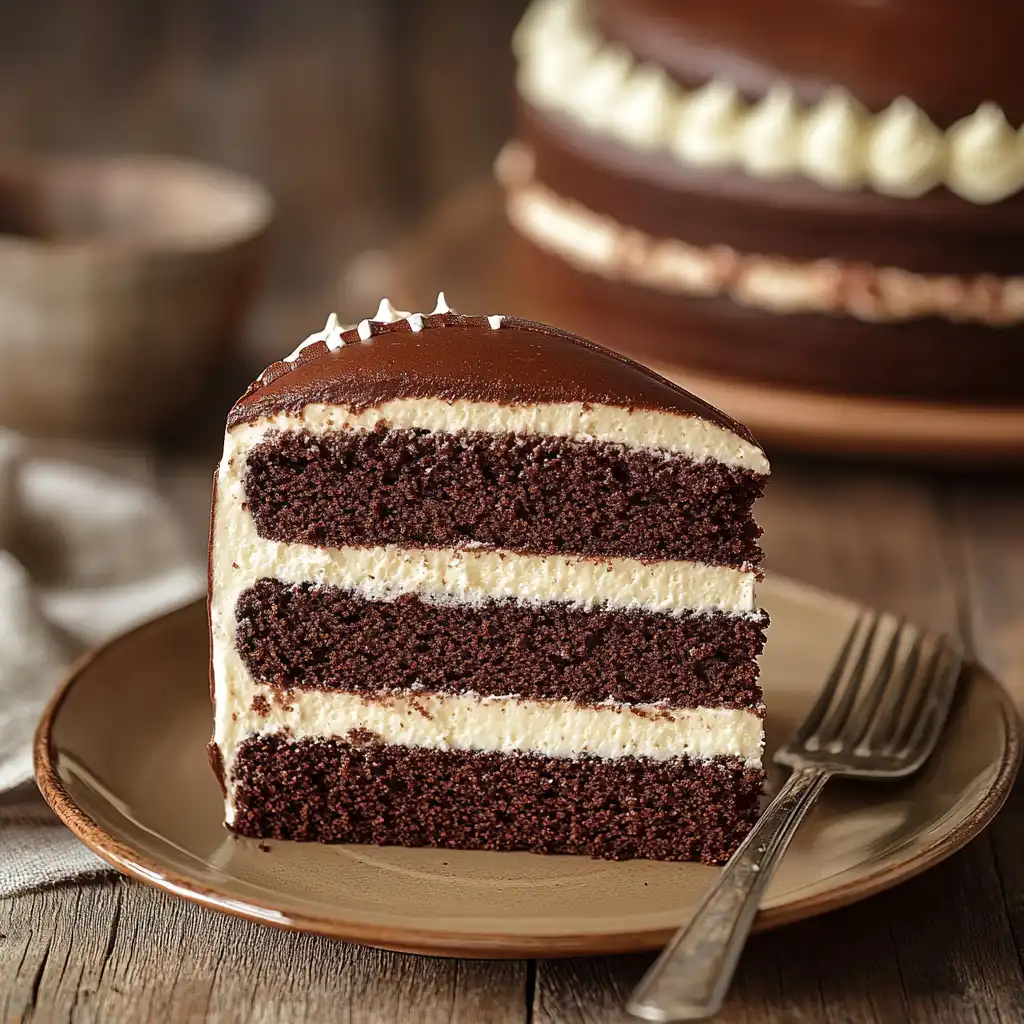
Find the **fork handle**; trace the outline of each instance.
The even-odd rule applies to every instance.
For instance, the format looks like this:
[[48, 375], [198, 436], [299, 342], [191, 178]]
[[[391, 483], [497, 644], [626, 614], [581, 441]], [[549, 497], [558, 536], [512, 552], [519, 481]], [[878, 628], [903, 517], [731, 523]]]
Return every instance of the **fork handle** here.
[[703, 1020], [720, 1009], [761, 900], [773, 872], [789, 844], [797, 828], [832, 773], [826, 769], [809, 767], [794, 771], [724, 869], [687, 926], [683, 926], [644, 977], [626, 1005], [629, 1013], [644, 1020], [659, 1022]]

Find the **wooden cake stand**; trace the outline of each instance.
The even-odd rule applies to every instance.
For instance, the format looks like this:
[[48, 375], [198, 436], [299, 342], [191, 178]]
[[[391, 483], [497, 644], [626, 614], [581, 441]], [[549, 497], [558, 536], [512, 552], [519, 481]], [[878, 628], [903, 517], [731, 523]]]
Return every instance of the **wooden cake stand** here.
[[[683, 369], [652, 365], [658, 371], [746, 423], [769, 449], [905, 460], [966, 468], [1018, 467], [1024, 464], [1024, 409], [930, 403], [920, 401], [820, 394], [725, 379]], [[359, 311], [373, 308], [385, 293], [400, 308], [429, 310], [441, 288], [456, 310], [475, 313], [502, 313], [551, 323], [614, 346], [610, 325], [579, 304], [560, 304], [549, 295], [541, 295], [515, 268], [511, 255], [519, 241], [505, 222], [499, 189], [488, 182], [471, 186], [437, 210], [417, 231], [384, 256], [358, 259], [342, 276], [342, 307]]]

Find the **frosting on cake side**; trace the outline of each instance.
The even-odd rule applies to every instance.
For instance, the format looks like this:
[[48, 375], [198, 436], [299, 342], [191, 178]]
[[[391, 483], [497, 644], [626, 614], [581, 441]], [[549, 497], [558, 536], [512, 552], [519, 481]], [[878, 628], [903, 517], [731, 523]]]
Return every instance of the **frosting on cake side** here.
[[740, 167], [752, 176], [766, 179], [802, 175], [829, 189], [869, 188], [884, 195], [913, 198], [941, 185], [972, 203], [989, 205], [1024, 189], [1024, 139], [993, 100], [983, 100], [975, 112], [942, 129], [909, 97], [896, 97], [885, 110], [873, 114], [845, 90], [836, 87], [815, 104], [803, 104], [786, 85], [777, 86], [755, 101], [748, 100], [728, 81], [713, 78], [697, 88], [686, 90], [657, 65], [640, 61], [620, 44], [605, 41], [588, 21], [582, 0], [535, 0], [516, 33], [514, 45], [519, 62], [518, 89], [523, 98], [540, 109], [568, 115], [595, 132], [613, 137], [633, 148], [665, 151], [684, 163], [700, 167]]

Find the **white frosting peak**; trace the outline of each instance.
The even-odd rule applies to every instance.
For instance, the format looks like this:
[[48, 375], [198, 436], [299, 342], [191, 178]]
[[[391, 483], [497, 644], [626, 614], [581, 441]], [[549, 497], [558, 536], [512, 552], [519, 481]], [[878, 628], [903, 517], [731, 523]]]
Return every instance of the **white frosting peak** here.
[[682, 106], [672, 144], [672, 149], [685, 160], [699, 166], [722, 166], [733, 162], [737, 156], [741, 118], [741, 101], [736, 87], [730, 83], [714, 80], [694, 92]]
[[1009, 124], [1002, 109], [994, 103], [987, 102], [980, 105], [975, 113], [956, 123], [949, 131], [951, 151], [949, 183], [951, 189], [970, 201], [986, 204], [1000, 200], [1024, 187], [1024, 148], [1021, 140]]
[[655, 149], [660, 146], [676, 109], [677, 88], [662, 67], [652, 64], [644, 64], [635, 69], [624, 84], [622, 92], [610, 109], [610, 128], [616, 135], [640, 148]]
[[377, 312], [371, 319], [376, 322], [393, 323], [402, 319], [406, 319], [410, 316], [410, 312], [396, 310], [392, 305], [388, 299], [385, 297], [381, 299]]
[[864, 176], [864, 129], [869, 115], [864, 107], [844, 89], [831, 89], [805, 120], [802, 142], [801, 161], [804, 172], [812, 179], [827, 187], [842, 190], [860, 187]]
[[327, 319], [324, 329], [307, 337], [299, 346], [282, 361], [287, 362], [294, 362], [305, 348], [319, 342], [325, 342], [330, 350], [334, 350], [343, 346], [342, 334], [343, 330], [336, 314], [332, 312]]
[[530, 58], [522, 62], [517, 80], [520, 91], [539, 106], [551, 106], [548, 97], [557, 95], [563, 96], [578, 83], [580, 73], [591, 61], [598, 46], [598, 40], [581, 26], [575, 2], [547, 0], [537, 7], [543, 16], [531, 25], [529, 15], [523, 20], [524, 34], [520, 37], [518, 31], [513, 46], [522, 52], [530, 52]]
[[742, 127], [740, 142], [740, 157], [744, 167], [753, 174], [769, 178], [790, 175], [799, 168], [803, 117], [792, 90], [787, 86], [776, 86], [749, 113]]
[[946, 148], [942, 134], [918, 106], [905, 97], [899, 97], [876, 118], [867, 151], [867, 170], [873, 184], [879, 191], [901, 196], [916, 197], [932, 189], [941, 182], [945, 169]]
[[568, 5], [561, 4], [556, 0], [543, 0], [531, 5], [525, 12], [512, 37], [512, 50], [518, 59], [525, 62], [530, 59], [536, 47], [543, 44], [553, 25], [555, 17], [565, 18], [562, 12], [568, 10]]
[[574, 114], [584, 123], [596, 128], [608, 129], [612, 120], [612, 105], [619, 96], [633, 65], [633, 57], [619, 45], [609, 45], [599, 49], [587, 66], [581, 69], [574, 86], [569, 84], [567, 102]]
[[[420, 333], [428, 326], [425, 317], [446, 314], [459, 315], [448, 305], [443, 291], [438, 293], [436, 306], [430, 314], [397, 310], [386, 297], [382, 298], [374, 316], [362, 319], [355, 327], [359, 340], [369, 342], [377, 332], [374, 324], [394, 324], [404, 320], [412, 333]], [[345, 328], [340, 324], [336, 313], [331, 313], [323, 330], [308, 336], [283, 362], [294, 362], [304, 349], [319, 342], [325, 342], [328, 348], [333, 351], [346, 345], [342, 334], [347, 330], [352, 331], [352, 327]], [[493, 330], [498, 330], [504, 325], [505, 316], [494, 314], [486, 317], [489, 327]]]

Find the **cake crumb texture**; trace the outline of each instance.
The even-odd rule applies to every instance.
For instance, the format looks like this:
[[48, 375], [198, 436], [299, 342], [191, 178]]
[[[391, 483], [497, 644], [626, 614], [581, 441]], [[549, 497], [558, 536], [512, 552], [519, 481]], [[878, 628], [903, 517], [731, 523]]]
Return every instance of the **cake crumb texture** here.
[[733, 853], [756, 819], [763, 774], [733, 758], [657, 762], [642, 758], [553, 758], [528, 755], [429, 750], [382, 744], [360, 736], [355, 744], [336, 739], [291, 741], [278, 733], [249, 738], [240, 749], [232, 771], [236, 811], [233, 830], [254, 838], [585, 855], [610, 860], [645, 859], [722, 863]]

